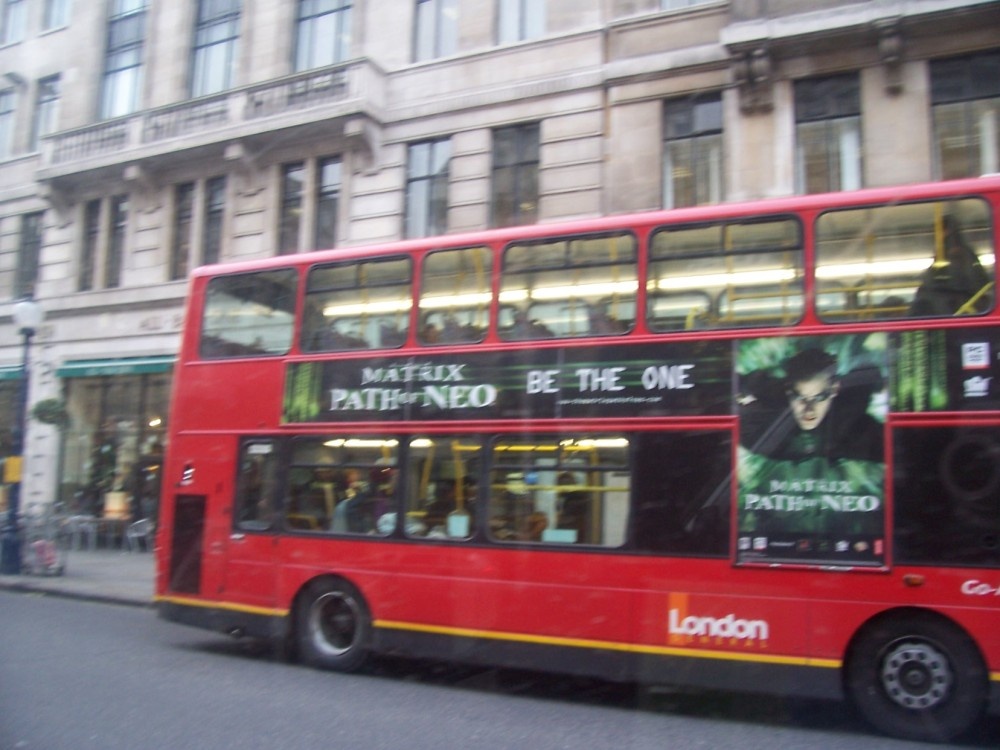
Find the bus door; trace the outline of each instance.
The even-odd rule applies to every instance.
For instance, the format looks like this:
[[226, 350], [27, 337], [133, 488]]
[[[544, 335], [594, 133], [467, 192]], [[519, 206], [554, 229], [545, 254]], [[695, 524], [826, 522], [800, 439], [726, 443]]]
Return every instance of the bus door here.
[[232, 526], [226, 543], [223, 598], [235, 604], [262, 607], [274, 607], [276, 601], [278, 533], [278, 514], [276, 510], [279, 460], [277, 442], [269, 439], [253, 439], [244, 442], [240, 447], [237, 479], [232, 508]]

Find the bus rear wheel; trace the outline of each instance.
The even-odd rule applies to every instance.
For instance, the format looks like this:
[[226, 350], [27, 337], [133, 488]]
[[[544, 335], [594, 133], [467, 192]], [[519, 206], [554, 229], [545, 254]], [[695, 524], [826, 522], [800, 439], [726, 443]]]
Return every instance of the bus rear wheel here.
[[845, 678], [848, 695], [859, 712], [872, 726], [892, 736], [923, 741], [948, 741], [970, 730], [984, 715], [988, 691], [988, 676], [981, 657], [971, 640], [954, 625], [933, 616], [918, 615], [886, 619], [875, 624], [862, 633], [848, 660]]
[[362, 665], [367, 657], [371, 633], [371, 623], [368, 608], [361, 594], [353, 585], [341, 580], [327, 580], [314, 583], [304, 592], [297, 605], [296, 618], [296, 636], [299, 655], [304, 662], [315, 667], [345, 672], [354, 671]]

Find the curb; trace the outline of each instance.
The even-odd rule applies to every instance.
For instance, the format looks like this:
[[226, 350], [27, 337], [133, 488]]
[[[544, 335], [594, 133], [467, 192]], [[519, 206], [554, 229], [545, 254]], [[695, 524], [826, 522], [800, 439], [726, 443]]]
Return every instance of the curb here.
[[148, 602], [132, 597], [120, 596], [112, 594], [104, 594], [53, 589], [28, 583], [0, 581], [0, 589], [19, 593], [32, 594], [100, 603], [151, 609], [155, 606], [152, 597]]

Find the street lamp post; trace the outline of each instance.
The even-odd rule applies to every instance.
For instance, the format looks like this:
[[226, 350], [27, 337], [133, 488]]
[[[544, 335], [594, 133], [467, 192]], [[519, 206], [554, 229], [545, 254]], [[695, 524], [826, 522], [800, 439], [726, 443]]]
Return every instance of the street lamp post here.
[[36, 301], [29, 296], [16, 302], [13, 309], [13, 318], [22, 338], [22, 357], [21, 378], [12, 437], [12, 455], [6, 459], [4, 470], [4, 480], [9, 483], [8, 511], [2, 534], [2, 547], [0, 551], [0, 573], [11, 575], [20, 574], [22, 562], [19, 514], [23, 468], [24, 440], [27, 422], [29, 386], [30, 382], [30, 349], [32, 339], [44, 318], [44, 311]]

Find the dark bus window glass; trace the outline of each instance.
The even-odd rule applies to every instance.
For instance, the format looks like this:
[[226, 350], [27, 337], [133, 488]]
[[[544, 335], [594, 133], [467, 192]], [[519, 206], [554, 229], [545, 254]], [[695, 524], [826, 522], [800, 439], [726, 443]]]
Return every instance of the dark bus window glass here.
[[818, 315], [827, 322], [978, 315], [989, 311], [993, 307], [994, 252], [989, 207], [982, 199], [972, 199], [867, 207], [827, 212], [816, 222], [816, 282]]
[[650, 328], [655, 331], [667, 331], [795, 324], [803, 313], [803, 245], [801, 224], [794, 218], [767, 218], [761, 219], [669, 227], [657, 231], [651, 240], [647, 290], [647, 315]]
[[996, 427], [923, 427], [894, 430], [894, 550], [896, 562], [901, 564], [1000, 567], [1000, 461], [1000, 441]]
[[398, 348], [405, 343], [409, 329], [410, 312], [412, 307], [412, 262], [406, 258], [390, 258], [340, 263], [314, 267], [309, 273], [301, 345], [304, 351], [336, 351], [357, 349]]
[[240, 357], [262, 355], [275, 355], [287, 353], [292, 342], [296, 291], [296, 275], [293, 269], [216, 277], [208, 281], [200, 341], [200, 356], [209, 358]]
[[537, 542], [557, 544], [583, 544], [614, 547], [624, 544], [628, 520], [632, 478], [629, 466], [629, 439], [615, 435], [540, 436], [521, 435], [497, 438], [491, 447], [492, 459], [489, 475], [489, 536], [499, 542]]
[[642, 551], [661, 554], [724, 557], [728, 554], [730, 528], [732, 441], [728, 431], [647, 433], [637, 436], [634, 455], [635, 467], [634, 495], [635, 509], [634, 535], [636, 547]]
[[260, 440], [246, 443], [243, 447], [240, 458], [234, 513], [234, 526], [238, 529], [246, 531], [262, 531], [271, 529], [273, 524], [279, 462], [275, 442]]
[[604, 335], [618, 335], [629, 332], [634, 326], [637, 285], [637, 251], [634, 235], [624, 234], [557, 239], [507, 247], [504, 254], [499, 299], [499, 335], [506, 340], [524, 340], [555, 337], [559, 338]]

